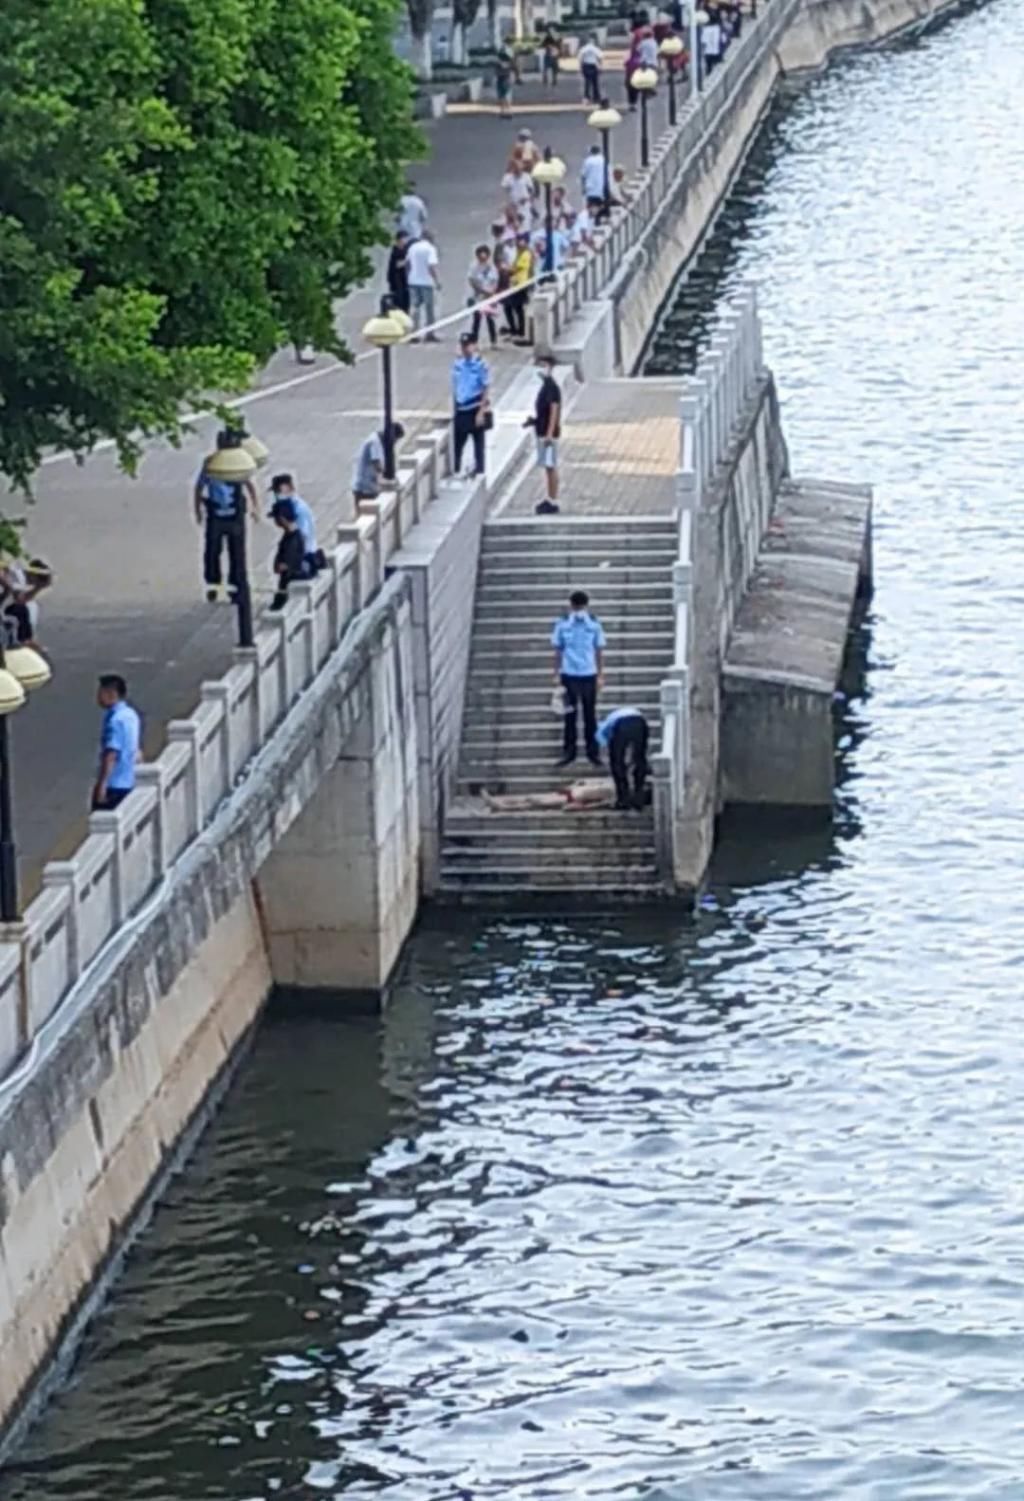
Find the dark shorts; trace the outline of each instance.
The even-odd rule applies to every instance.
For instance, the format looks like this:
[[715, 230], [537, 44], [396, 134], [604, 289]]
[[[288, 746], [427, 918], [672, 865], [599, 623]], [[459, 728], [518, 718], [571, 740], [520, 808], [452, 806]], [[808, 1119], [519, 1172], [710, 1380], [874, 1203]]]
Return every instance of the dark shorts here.
[[113, 811], [129, 796], [131, 789], [114, 789], [108, 788], [102, 800], [93, 800], [93, 811]]

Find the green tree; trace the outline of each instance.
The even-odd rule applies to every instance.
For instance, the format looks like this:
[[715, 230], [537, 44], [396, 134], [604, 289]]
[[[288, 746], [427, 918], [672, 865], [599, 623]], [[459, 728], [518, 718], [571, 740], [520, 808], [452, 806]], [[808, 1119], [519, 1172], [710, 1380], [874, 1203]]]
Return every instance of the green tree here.
[[146, 435], [178, 436], [181, 405], [207, 406], [246, 383], [254, 369], [286, 341], [308, 342], [346, 357], [333, 322], [332, 303], [369, 274], [368, 249], [385, 235], [380, 216], [400, 195], [404, 161], [418, 152], [419, 138], [411, 123], [411, 75], [392, 53], [393, 0], [2, 0], [0, 27], [0, 473], [26, 488], [45, 448], [58, 445], [83, 455], [101, 436], [115, 439], [124, 465], [131, 469]]

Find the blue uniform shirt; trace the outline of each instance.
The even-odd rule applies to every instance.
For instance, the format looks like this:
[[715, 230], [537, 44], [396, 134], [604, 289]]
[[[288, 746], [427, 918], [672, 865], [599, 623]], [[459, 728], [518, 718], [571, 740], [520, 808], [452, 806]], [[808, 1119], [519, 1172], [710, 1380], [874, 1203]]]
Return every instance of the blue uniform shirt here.
[[597, 676], [596, 652], [606, 646], [605, 636], [600, 623], [585, 610], [568, 614], [555, 623], [551, 640], [552, 646], [561, 653], [561, 670], [563, 674], [582, 677]]
[[489, 387], [489, 372], [486, 362], [478, 355], [473, 356], [463, 356], [456, 360], [452, 372], [452, 393], [456, 408], [479, 404]]
[[112, 750], [116, 755], [115, 765], [107, 783], [108, 790], [128, 791], [134, 788], [140, 737], [140, 718], [136, 710], [125, 701], [120, 701], [107, 709], [103, 719], [101, 737], [101, 757]]
[[613, 730], [617, 723], [626, 718], [641, 717], [640, 711], [630, 707], [624, 707], [612, 711], [599, 725], [596, 732], [596, 739], [599, 746], [607, 747]]

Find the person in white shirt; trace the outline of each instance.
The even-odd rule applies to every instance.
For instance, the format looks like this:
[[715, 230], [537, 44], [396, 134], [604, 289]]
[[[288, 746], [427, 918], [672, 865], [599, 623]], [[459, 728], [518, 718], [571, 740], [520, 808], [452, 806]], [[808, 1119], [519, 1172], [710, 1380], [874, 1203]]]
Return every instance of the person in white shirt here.
[[[439, 257], [430, 232], [425, 230], [421, 237], [411, 244], [406, 253], [407, 279], [410, 296], [410, 306], [414, 327], [418, 330], [421, 325], [421, 313], [424, 326], [428, 328], [435, 322], [435, 292], [440, 290], [439, 267]], [[438, 342], [436, 335], [432, 332], [426, 332], [426, 342]]]
[[499, 289], [499, 271], [492, 258], [490, 245], [482, 244], [477, 246], [467, 276], [470, 294], [469, 303], [474, 309], [471, 337], [474, 343], [478, 342], [482, 319], [486, 318], [491, 348], [497, 347], [498, 338], [494, 299]]
[[577, 54], [581, 77], [584, 103], [600, 104], [601, 100], [600, 78], [603, 65], [603, 54], [596, 37], [592, 35], [580, 48]]
[[595, 144], [583, 161], [580, 176], [584, 198], [588, 204], [596, 207], [603, 206], [605, 200], [606, 176], [608, 169], [607, 161], [601, 147]]
[[704, 62], [705, 76], [711, 73], [721, 60], [722, 52], [722, 34], [721, 27], [717, 20], [711, 19], [701, 28], [701, 42]]
[[[553, 230], [552, 241], [553, 247], [552, 270], [557, 271], [563, 268], [568, 255], [569, 243], [567, 235], [560, 229]], [[547, 233], [542, 229], [535, 232], [532, 243], [537, 273], [541, 274], [548, 270], [547, 257]]]
[[528, 228], [533, 214], [533, 182], [520, 160], [513, 159], [501, 181], [501, 186], [505, 199], [507, 209], [514, 211], [518, 228]]
[[428, 212], [425, 202], [414, 190], [415, 184], [410, 182], [405, 193], [401, 196], [397, 224], [397, 231], [405, 235], [411, 240], [419, 239], [426, 228], [428, 220]]

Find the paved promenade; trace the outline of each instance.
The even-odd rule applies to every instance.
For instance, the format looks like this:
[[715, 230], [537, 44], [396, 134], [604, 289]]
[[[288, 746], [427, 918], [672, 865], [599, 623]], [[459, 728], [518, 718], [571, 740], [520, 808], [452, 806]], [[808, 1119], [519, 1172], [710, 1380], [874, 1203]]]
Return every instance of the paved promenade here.
[[[17, 716], [13, 725], [15, 810], [24, 889], [34, 891], [43, 860], [67, 853], [82, 834], [99, 722], [92, 698], [98, 670], [121, 670], [129, 679], [133, 698], [146, 716], [146, 754], [159, 750], [166, 721], [188, 712], [197, 702], [199, 683], [228, 666], [235, 633], [234, 611], [204, 602], [199, 567], [201, 534], [192, 517], [191, 484], [215, 425], [204, 419], [179, 451], [161, 443], [148, 450], [136, 481], [120, 475], [110, 450], [95, 453], [82, 468], [60, 455], [47, 462], [37, 477], [37, 503], [29, 509], [28, 547], [52, 561], [58, 582], [43, 603], [41, 633], [54, 662], [54, 680]], [[533, 83], [520, 92], [513, 119], [500, 119], [491, 103], [467, 107], [426, 129], [431, 157], [410, 170], [428, 204], [441, 258], [440, 316], [456, 311], [466, 300], [465, 278], [473, 246], [484, 239], [500, 200], [499, 180], [517, 129], [528, 124], [540, 145], [550, 144], [566, 160], [571, 201], [579, 203], [578, 165], [592, 142], [575, 76], [565, 73], [554, 101]], [[380, 420], [378, 358], [347, 368], [325, 359], [301, 368], [282, 352], [271, 363], [244, 404], [251, 429], [271, 447], [270, 469], [291, 470], [315, 510], [323, 541], [348, 514], [350, 465], [360, 444]], [[448, 413], [448, 371], [455, 352], [455, 327], [440, 346], [405, 346], [396, 357], [397, 409], [408, 430], [432, 425]], [[341, 307], [338, 319], [354, 353], [363, 350], [358, 332], [380, 296], [380, 275]], [[269, 599], [269, 561], [277, 531], [264, 520], [250, 540], [251, 566], [257, 601]], [[491, 364], [499, 396], [531, 353], [514, 348], [500, 348]], [[631, 119], [620, 130], [617, 160], [631, 161], [636, 147]], [[16, 498], [5, 503], [9, 514], [22, 514], [26, 508]]]
[[[674, 513], [680, 452], [680, 401], [682, 382], [677, 376], [642, 379], [625, 378], [602, 380], [586, 386], [568, 412], [560, 445], [560, 508], [562, 518], [616, 515], [670, 515]], [[545, 491], [541, 471], [533, 470], [522, 478], [511, 497], [501, 506], [500, 514], [508, 518], [530, 514]]]

